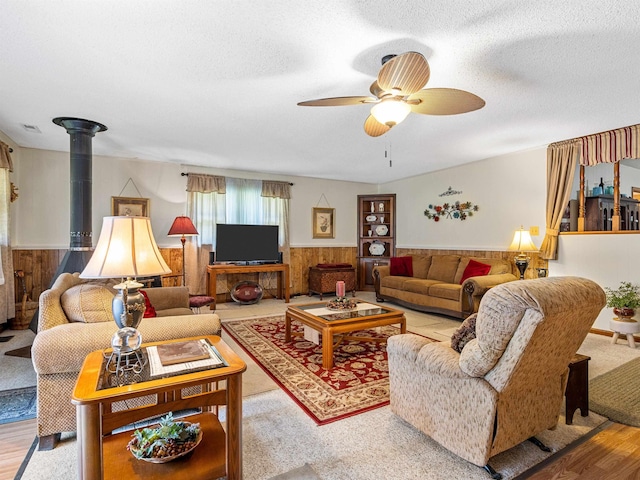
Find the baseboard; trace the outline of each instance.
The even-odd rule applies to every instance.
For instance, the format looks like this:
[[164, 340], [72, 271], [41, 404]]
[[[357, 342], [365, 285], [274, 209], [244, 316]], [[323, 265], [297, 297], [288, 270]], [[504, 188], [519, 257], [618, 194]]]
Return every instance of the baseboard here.
[[[609, 330], [605, 330], [597, 329], [591, 328], [593, 329], [590, 329], [589, 333], [611, 337], [613, 337], [613, 332]], [[640, 343], [640, 337], [636, 335], [634, 335], [634, 337], [635, 341], [639, 341]]]

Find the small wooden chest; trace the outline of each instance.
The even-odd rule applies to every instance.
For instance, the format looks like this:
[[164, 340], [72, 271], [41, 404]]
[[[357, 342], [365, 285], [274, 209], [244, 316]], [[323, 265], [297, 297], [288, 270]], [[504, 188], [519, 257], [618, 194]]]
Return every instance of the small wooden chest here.
[[345, 281], [345, 292], [351, 291], [355, 298], [356, 284], [355, 267], [332, 267], [324, 268], [315, 266], [309, 268], [309, 296], [315, 293], [320, 294], [320, 301], [323, 297], [323, 294], [330, 293], [335, 293], [336, 289], [336, 281]]

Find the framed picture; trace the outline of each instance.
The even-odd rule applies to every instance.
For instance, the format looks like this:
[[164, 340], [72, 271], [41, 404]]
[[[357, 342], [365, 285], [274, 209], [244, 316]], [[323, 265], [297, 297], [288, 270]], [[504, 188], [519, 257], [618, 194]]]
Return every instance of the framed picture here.
[[111, 206], [111, 214], [114, 216], [141, 216], [148, 217], [150, 214], [149, 204], [150, 200], [148, 198], [132, 197], [111, 197], [112, 201]]
[[313, 238], [335, 238], [335, 209], [331, 208], [325, 208], [313, 207], [312, 220]]

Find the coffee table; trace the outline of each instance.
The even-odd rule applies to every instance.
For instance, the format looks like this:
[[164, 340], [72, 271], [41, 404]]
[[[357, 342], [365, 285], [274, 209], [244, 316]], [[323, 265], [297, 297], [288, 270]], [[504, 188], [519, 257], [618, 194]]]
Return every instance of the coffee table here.
[[[164, 378], [148, 379], [143, 376], [137, 384], [101, 388], [104, 377], [104, 359], [102, 350], [92, 352], [85, 359], [72, 396], [72, 403], [76, 405], [78, 436], [78, 478], [86, 480], [147, 478], [160, 479], [212, 479], [224, 476], [229, 480], [240, 480], [242, 476], [242, 375], [247, 365], [216, 335], [142, 344], [143, 347], [187, 340], [207, 339], [223, 358], [227, 366], [192, 372], [182, 373]], [[199, 422], [203, 433], [202, 441], [189, 456], [166, 463], [157, 464], [135, 459], [125, 448], [133, 432], [112, 433], [116, 428], [173, 411], [202, 408], [202, 412], [185, 418], [190, 422]], [[226, 430], [222, 426], [217, 415], [220, 404], [226, 406]], [[201, 386], [201, 393], [187, 392], [183, 389]], [[222, 389], [217, 382], [224, 381]]]
[[[358, 303], [356, 311], [334, 311], [326, 308], [326, 301], [288, 307], [285, 316], [285, 341], [290, 342], [296, 334], [291, 332], [291, 321], [296, 320], [318, 332], [322, 335], [322, 350], [323, 368], [328, 369], [333, 368], [334, 362], [333, 356], [334, 348], [345, 340], [386, 342], [386, 339], [348, 335], [353, 332], [387, 325], [400, 324], [401, 333], [406, 333], [406, 319], [403, 311], [393, 309], [388, 307], [370, 303], [355, 299]], [[334, 335], [340, 336], [334, 343]]]

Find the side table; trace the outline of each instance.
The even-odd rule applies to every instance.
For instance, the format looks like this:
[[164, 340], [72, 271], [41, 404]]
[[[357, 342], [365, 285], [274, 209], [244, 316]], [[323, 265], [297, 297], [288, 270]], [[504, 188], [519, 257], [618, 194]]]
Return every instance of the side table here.
[[612, 343], [616, 344], [620, 335], [625, 335], [630, 348], [636, 348], [634, 334], [640, 333], [640, 322], [633, 319], [626, 321], [622, 321], [615, 317], [610, 322], [610, 328], [613, 332]]
[[[135, 384], [99, 389], [104, 372], [103, 350], [92, 352], [86, 357], [77, 380], [71, 402], [76, 405], [78, 436], [78, 479], [86, 480], [152, 478], [178, 480], [212, 479], [224, 476], [229, 480], [242, 480], [242, 375], [247, 365], [218, 337], [213, 335], [144, 344], [143, 347], [173, 342], [206, 338], [224, 358], [227, 366], [156, 379], [142, 380]], [[202, 442], [190, 456], [167, 463], [158, 464], [137, 460], [125, 449], [133, 431], [112, 434], [116, 428], [147, 418], [185, 409], [202, 409], [202, 413], [186, 417], [190, 422], [199, 422], [203, 432]], [[217, 414], [220, 405], [226, 406], [226, 430], [220, 423]], [[189, 387], [201, 387], [200, 393], [190, 394], [194, 389]], [[225, 380], [225, 388], [218, 388], [218, 382]]]
[[576, 353], [569, 364], [569, 373], [565, 393], [566, 400], [565, 415], [565, 421], [567, 425], [571, 425], [574, 413], [579, 407], [581, 416], [585, 417], [589, 414], [588, 376], [588, 363], [590, 357]]
[[317, 267], [309, 267], [309, 296], [315, 293], [319, 294], [321, 301], [323, 298], [323, 294], [336, 292], [336, 281], [345, 281], [345, 292], [350, 291], [355, 298], [356, 286], [356, 276], [354, 267], [333, 267], [325, 268]]

